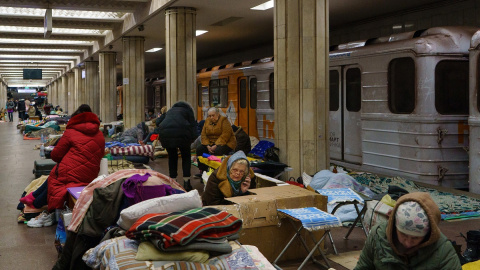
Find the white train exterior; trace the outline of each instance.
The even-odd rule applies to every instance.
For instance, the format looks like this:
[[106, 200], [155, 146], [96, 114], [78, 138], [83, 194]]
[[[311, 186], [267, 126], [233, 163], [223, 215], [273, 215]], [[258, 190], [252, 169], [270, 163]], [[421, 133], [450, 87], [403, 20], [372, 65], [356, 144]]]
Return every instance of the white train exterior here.
[[388, 175], [395, 175], [430, 184], [461, 188], [468, 187], [468, 97], [468, 74], [469, 70], [468, 53], [471, 38], [477, 29], [466, 27], [445, 27], [393, 35], [389, 37], [342, 45], [336, 50], [330, 52], [330, 96], [335, 95], [335, 91], [339, 92], [338, 104], [331, 103], [330, 120], [330, 154], [332, 161], [347, 165], [356, 165], [363, 170]]
[[480, 95], [478, 94], [480, 85], [479, 86], [480, 70], [480, 31], [474, 34], [471, 41], [470, 52], [470, 85], [469, 87], [470, 91], [469, 95], [470, 99], [469, 110], [470, 108], [470, 115], [468, 121], [470, 129], [470, 139], [469, 158], [470, 162], [469, 173], [470, 171], [469, 191], [475, 193], [480, 194], [480, 111]]

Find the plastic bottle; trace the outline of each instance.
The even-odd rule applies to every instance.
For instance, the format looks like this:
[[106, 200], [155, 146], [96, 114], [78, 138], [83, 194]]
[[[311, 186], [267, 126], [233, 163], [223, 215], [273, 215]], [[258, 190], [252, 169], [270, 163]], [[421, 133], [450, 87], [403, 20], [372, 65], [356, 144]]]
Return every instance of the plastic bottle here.
[[45, 148], [43, 143], [40, 148], [40, 156], [43, 160], [45, 157]]
[[43, 133], [41, 136], [41, 142], [42, 144], [45, 143], [45, 139]]

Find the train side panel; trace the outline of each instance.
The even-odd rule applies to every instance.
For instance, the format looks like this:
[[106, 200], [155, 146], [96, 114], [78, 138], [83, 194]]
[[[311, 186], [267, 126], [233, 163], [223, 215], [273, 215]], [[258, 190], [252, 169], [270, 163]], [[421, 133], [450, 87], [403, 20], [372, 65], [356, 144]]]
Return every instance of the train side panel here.
[[[430, 184], [462, 188], [468, 186], [468, 156], [465, 150], [468, 145], [468, 134], [467, 115], [463, 112], [457, 113], [445, 112], [439, 113], [437, 106], [441, 107], [438, 96], [444, 96], [455, 99], [451, 94], [457, 89], [436, 89], [435, 85], [444, 84], [448, 86], [456, 83], [465, 86], [461, 81], [469, 79], [465, 75], [465, 64], [469, 64], [464, 54], [448, 53], [417, 53], [413, 47], [424, 44], [421, 42], [412, 42], [411, 49], [406, 46], [393, 47], [397, 44], [374, 45], [370, 47], [351, 50], [340, 57], [331, 58], [331, 70], [357, 65], [361, 67], [362, 76], [361, 109], [361, 144], [362, 162], [358, 169], [388, 175], [396, 175]], [[394, 79], [401, 84], [405, 81], [411, 81], [414, 87], [413, 104], [406, 106], [409, 112], [392, 112], [389, 95], [393, 95], [389, 87], [395, 82], [389, 82], [389, 68], [397, 61], [408, 63], [416, 72], [409, 78]], [[345, 140], [352, 140], [347, 137], [337, 139], [332, 132], [341, 133], [339, 121], [345, 121], [349, 118], [345, 115], [330, 120], [330, 136], [331, 158], [335, 162], [349, 166], [354, 164], [346, 158]], [[457, 78], [448, 78], [454, 72], [463, 79], [456, 81]], [[408, 97], [409, 93], [399, 93], [396, 98], [403, 99], [402, 95]], [[450, 93], [439, 94], [440, 90]], [[444, 71], [437, 74], [439, 69]]]

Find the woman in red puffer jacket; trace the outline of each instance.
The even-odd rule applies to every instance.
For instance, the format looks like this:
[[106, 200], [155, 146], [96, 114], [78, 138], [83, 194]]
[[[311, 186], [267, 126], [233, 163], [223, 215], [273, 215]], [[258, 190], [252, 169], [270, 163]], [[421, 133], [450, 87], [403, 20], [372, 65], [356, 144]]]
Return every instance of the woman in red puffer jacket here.
[[48, 208], [50, 212], [56, 209], [63, 208], [67, 193], [67, 188], [87, 185], [97, 177], [100, 169], [100, 162], [104, 155], [105, 141], [103, 134], [99, 129], [100, 122], [96, 114], [92, 113], [91, 109], [89, 105], [83, 104], [72, 114], [71, 118], [68, 122], [65, 132], [51, 153], [51, 157], [57, 164], [52, 170], [48, 178]]

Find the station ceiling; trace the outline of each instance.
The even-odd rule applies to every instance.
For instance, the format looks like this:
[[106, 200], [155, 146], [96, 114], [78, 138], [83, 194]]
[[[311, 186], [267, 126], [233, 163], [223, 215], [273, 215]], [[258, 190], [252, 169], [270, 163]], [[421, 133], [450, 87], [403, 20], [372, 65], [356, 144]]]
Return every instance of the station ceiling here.
[[[146, 74], [165, 69], [165, 19], [164, 10], [169, 7], [192, 7], [197, 9], [196, 29], [209, 31], [197, 37], [197, 59], [201, 60], [259, 47], [273, 45], [273, 9], [255, 10], [250, 9], [265, 2], [267, 0], [0, 0], [0, 77], [10, 86], [44, 86], [74, 67], [81, 66], [86, 59], [98, 60], [98, 53], [102, 51], [114, 51], [118, 53], [117, 58], [118, 73], [121, 74], [122, 51], [121, 37], [126, 36], [145, 36], [145, 51], [155, 47], [163, 49], [153, 53], [146, 53], [145, 62]], [[360, 22], [411, 10], [425, 8], [445, 1], [417, 0], [389, 1], [385, 0], [331, 0], [329, 4], [330, 14], [330, 29], [340, 28]], [[42, 68], [43, 80], [23, 80], [23, 68]], [[44, 38], [44, 17], [47, 9], [52, 9], [52, 32], [48, 38]]]

